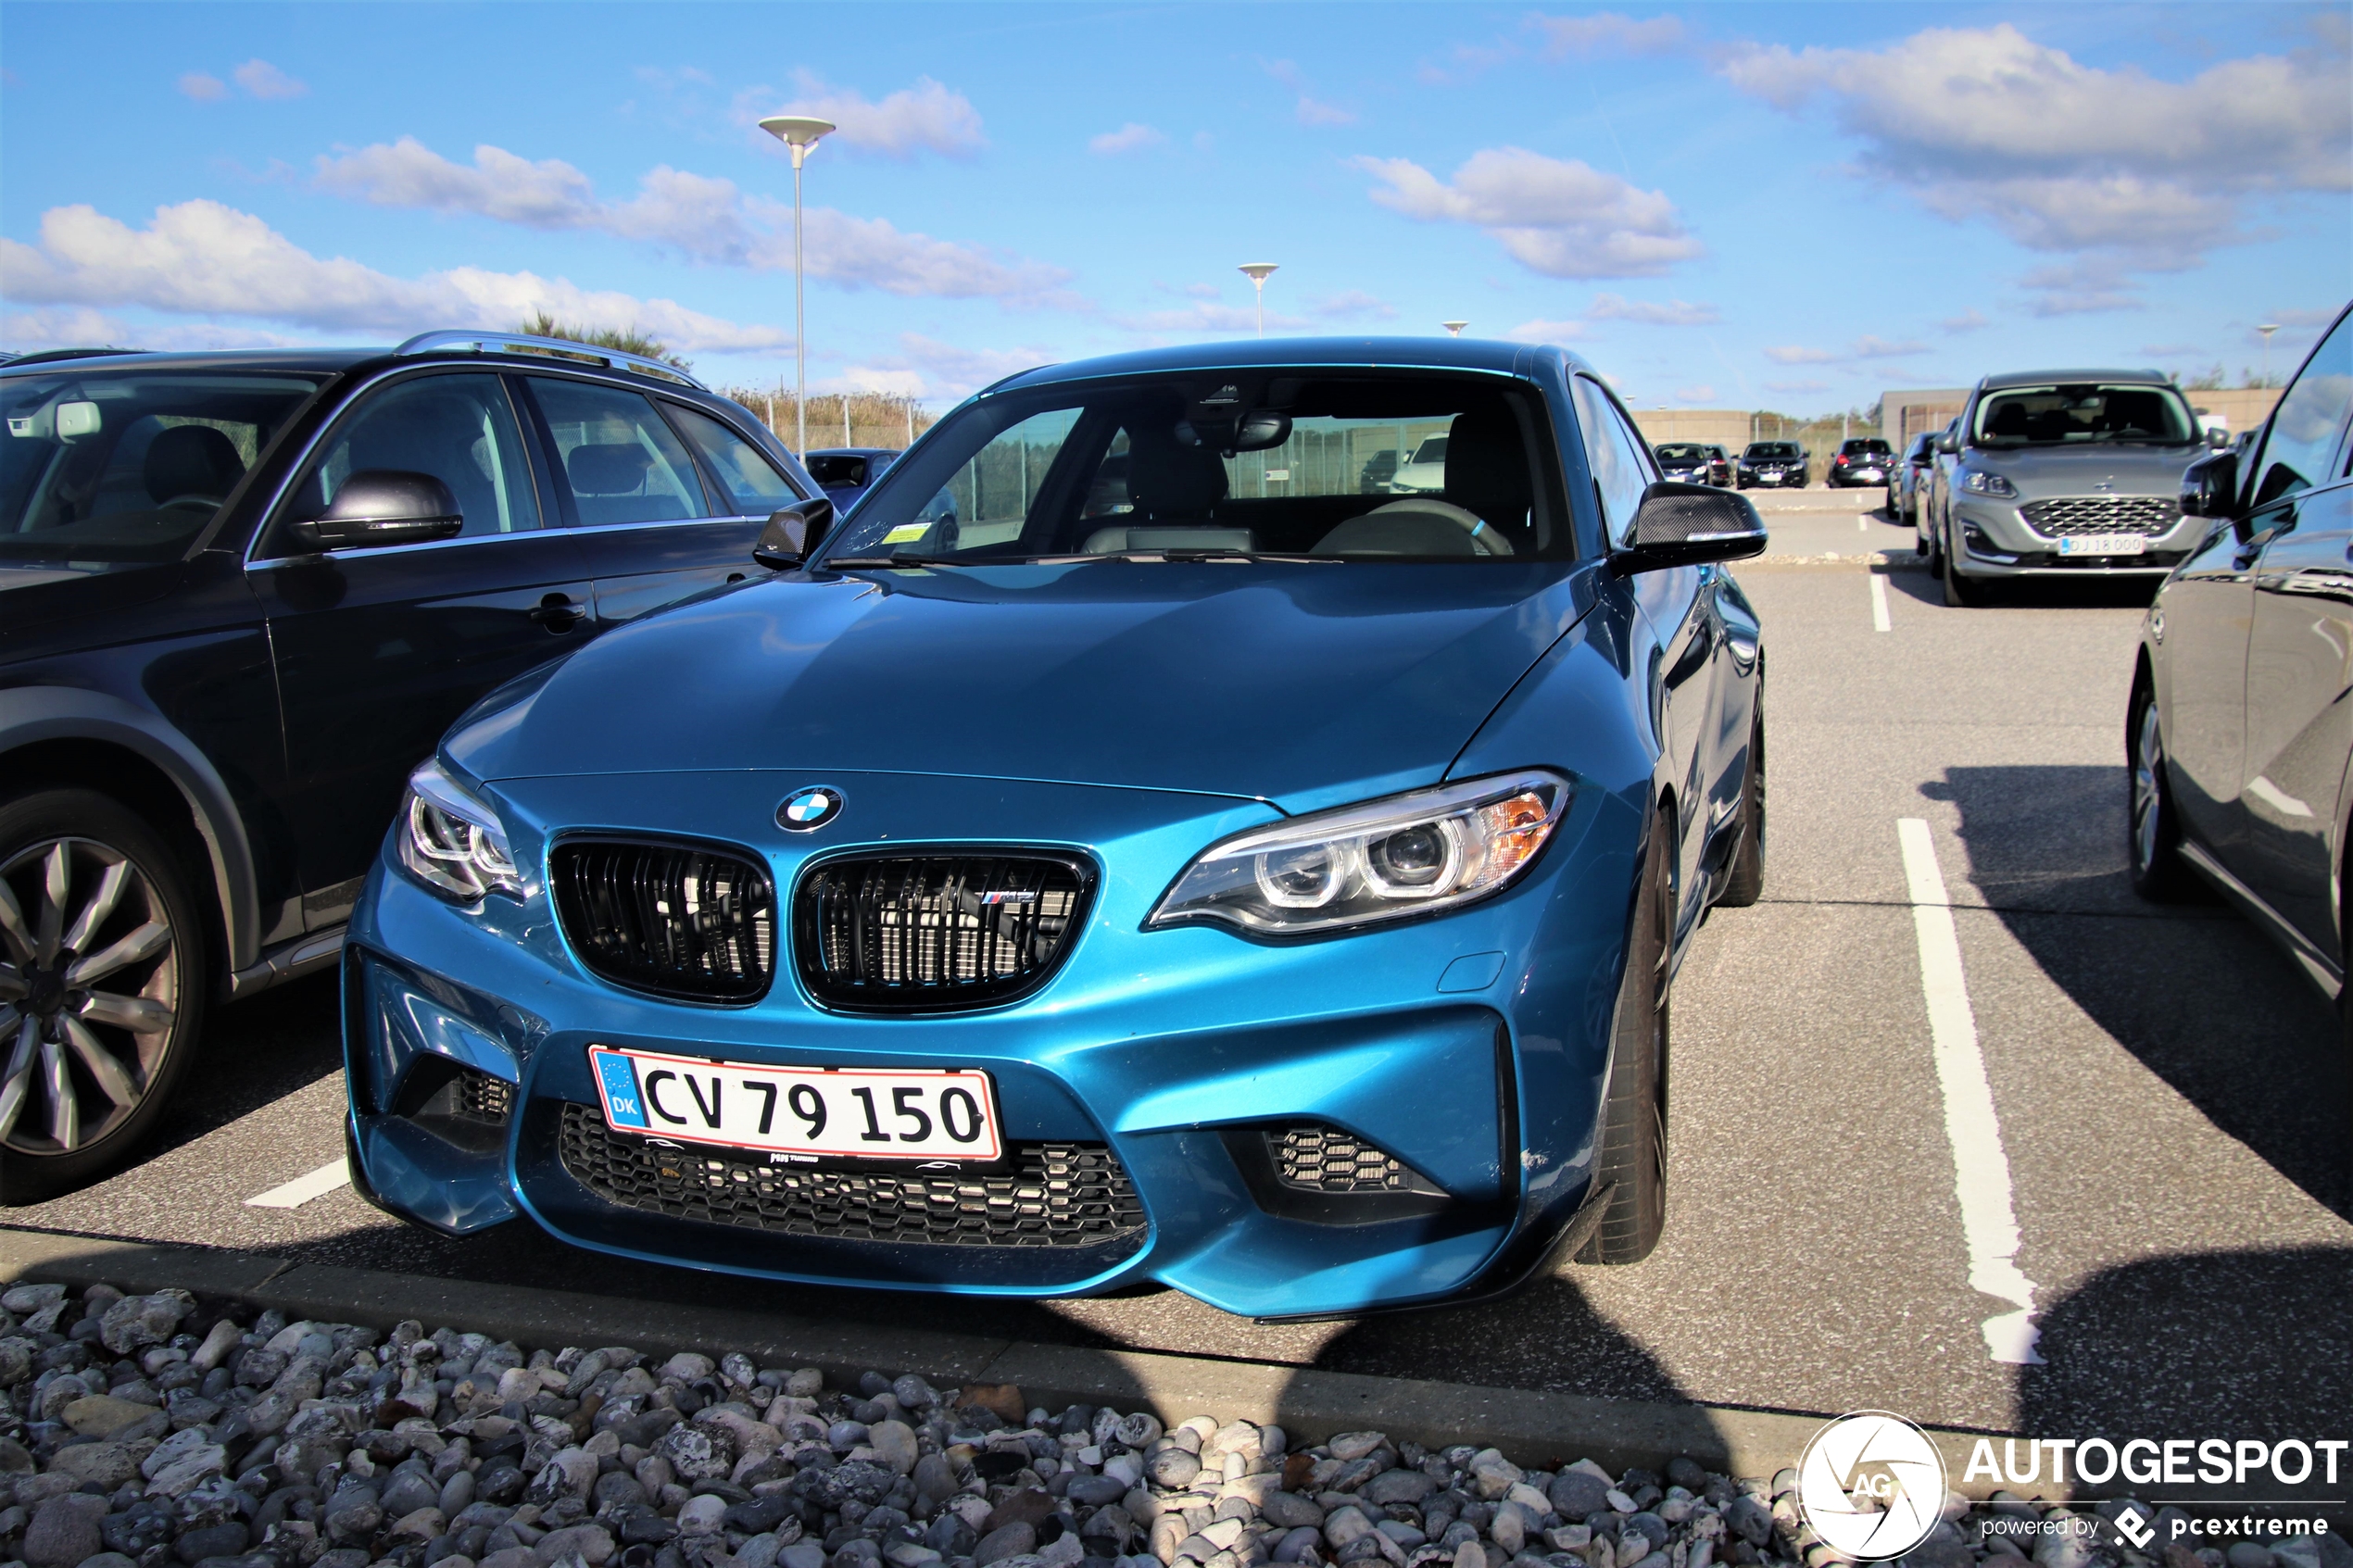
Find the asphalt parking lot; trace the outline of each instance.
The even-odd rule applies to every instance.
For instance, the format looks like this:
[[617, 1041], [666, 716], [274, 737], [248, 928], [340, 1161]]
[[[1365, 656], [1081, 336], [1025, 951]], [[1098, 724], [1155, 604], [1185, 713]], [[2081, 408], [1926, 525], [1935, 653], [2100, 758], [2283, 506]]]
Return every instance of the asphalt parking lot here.
[[1876, 490], [1769, 496], [1776, 552], [1740, 573], [1767, 622], [1772, 831], [1765, 902], [1710, 918], [1676, 984], [1669, 1223], [1659, 1252], [1629, 1271], [1568, 1266], [1502, 1303], [1345, 1323], [1262, 1327], [1155, 1289], [1089, 1300], [1018, 1305], [795, 1288], [617, 1263], [512, 1227], [460, 1243], [396, 1225], [339, 1182], [341, 1092], [333, 977], [316, 978], [218, 1014], [190, 1093], [147, 1161], [83, 1193], [6, 1215], [11, 1223], [97, 1235], [253, 1248], [325, 1262], [944, 1328], [1489, 1385], [1815, 1413], [1876, 1406], [1934, 1424], [2045, 1433], [2297, 1435], [2353, 1408], [2353, 1233], [2344, 1170], [2347, 1064], [2333, 1014], [2285, 960], [2221, 906], [2145, 907], [2124, 879], [2122, 718], [2144, 592], [2072, 584], [1983, 610], [1946, 610], [1925, 574], [1853, 558], [1909, 546], [1910, 533], [1865, 510]]

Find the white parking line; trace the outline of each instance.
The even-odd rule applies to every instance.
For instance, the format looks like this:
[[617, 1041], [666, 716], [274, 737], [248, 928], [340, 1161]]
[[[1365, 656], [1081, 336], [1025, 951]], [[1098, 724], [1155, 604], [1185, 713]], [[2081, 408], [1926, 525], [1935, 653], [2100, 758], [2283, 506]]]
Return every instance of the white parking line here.
[[1884, 633], [1892, 631], [1885, 577], [1874, 571], [1869, 577], [1873, 622], [1876, 631]]
[[339, 1156], [333, 1161], [302, 1176], [247, 1199], [245, 1205], [280, 1209], [295, 1209], [348, 1184], [349, 1173], [345, 1158]]
[[1857, 519], [1858, 532], [1868, 532], [1869, 517], [1868, 513], [1859, 513]]
[[1929, 824], [1919, 819], [1900, 819], [1896, 825], [1912, 902], [1934, 1057], [1969, 1264], [1969, 1285], [1984, 1295], [2012, 1303], [2017, 1310], [1986, 1319], [1981, 1327], [1993, 1361], [2009, 1364], [2042, 1364], [2032, 1311], [2035, 1286], [2016, 1265], [2020, 1238], [2013, 1207], [2011, 1177], [1966, 986], [1956, 927]]

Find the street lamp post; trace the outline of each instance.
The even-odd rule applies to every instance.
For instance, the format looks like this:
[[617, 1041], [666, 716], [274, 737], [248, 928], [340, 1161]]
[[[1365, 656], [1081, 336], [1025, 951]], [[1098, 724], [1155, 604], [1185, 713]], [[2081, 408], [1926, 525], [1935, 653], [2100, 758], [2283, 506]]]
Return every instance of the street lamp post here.
[[805, 367], [804, 263], [801, 171], [806, 157], [823, 136], [837, 129], [835, 123], [805, 116], [775, 115], [760, 119], [759, 126], [785, 142], [790, 150], [794, 180], [793, 220], [794, 235], [796, 331], [797, 458], [807, 452]]
[[1451, 336], [1459, 337], [1469, 323], [1466, 320], [1455, 320], [1441, 322], [1441, 326], [1447, 330]]
[[1240, 265], [1239, 269], [1252, 281], [1257, 293], [1256, 312], [1256, 323], [1257, 336], [1264, 337], [1264, 287], [1266, 279], [1280, 264], [1260, 262]]
[[2278, 323], [2258, 324], [2255, 330], [2261, 335], [2263, 342], [2263, 386], [2268, 390], [2270, 382], [2269, 363], [2270, 346], [2272, 336], [2279, 329]]

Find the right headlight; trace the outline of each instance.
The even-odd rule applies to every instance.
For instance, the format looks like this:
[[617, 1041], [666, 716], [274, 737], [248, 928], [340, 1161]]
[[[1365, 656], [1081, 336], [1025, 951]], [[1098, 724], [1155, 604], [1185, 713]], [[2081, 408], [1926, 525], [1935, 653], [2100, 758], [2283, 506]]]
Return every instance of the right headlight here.
[[1504, 889], [1534, 859], [1564, 812], [1573, 791], [1569, 780], [1548, 771], [1529, 771], [1405, 794], [1251, 830], [1203, 850], [1164, 895], [1145, 923], [1146, 930], [1196, 922], [1222, 924], [1249, 935], [1286, 936], [1330, 933], [1457, 908]]
[[401, 864], [413, 875], [446, 897], [470, 903], [493, 891], [521, 900], [526, 894], [503, 826], [494, 809], [449, 773], [436, 759], [430, 759], [411, 771], [397, 829]]

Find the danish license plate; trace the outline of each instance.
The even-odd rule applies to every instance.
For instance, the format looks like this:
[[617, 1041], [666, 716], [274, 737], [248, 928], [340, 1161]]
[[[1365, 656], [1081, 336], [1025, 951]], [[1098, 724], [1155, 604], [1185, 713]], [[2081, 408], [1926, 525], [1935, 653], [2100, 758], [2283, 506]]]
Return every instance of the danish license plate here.
[[2072, 535], [2060, 538], [2058, 554], [2067, 557], [2115, 557], [2142, 555], [2146, 551], [2147, 540], [2145, 535], [2120, 534], [2116, 535]]
[[812, 1158], [997, 1160], [1003, 1153], [990, 1076], [979, 1071], [780, 1068], [590, 1046], [589, 1057], [609, 1126], [687, 1142]]

